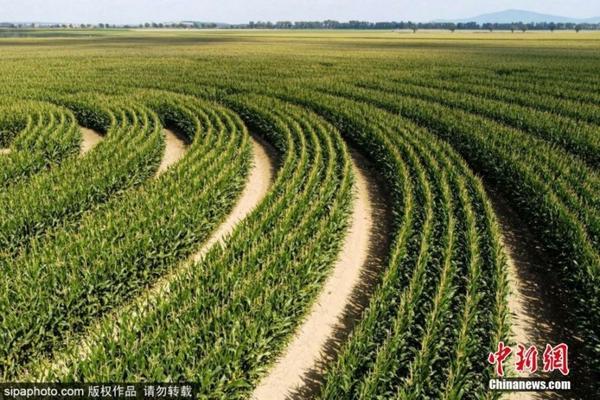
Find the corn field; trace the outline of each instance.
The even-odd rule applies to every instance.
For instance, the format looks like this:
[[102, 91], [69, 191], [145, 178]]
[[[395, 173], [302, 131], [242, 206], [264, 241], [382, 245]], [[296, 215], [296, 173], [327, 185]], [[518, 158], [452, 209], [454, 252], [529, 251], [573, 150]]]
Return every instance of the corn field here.
[[[545, 38], [509, 40], [500, 33], [478, 38], [429, 34], [400, 37], [389, 32], [360, 33], [215, 31], [166, 33], [130, 31], [64, 38], [0, 38], [0, 149], [0, 224], [0, 378], [6, 382], [196, 382], [201, 399], [247, 399], [291, 342], [333, 269], [347, 234], [355, 196], [352, 150], [366, 158], [383, 192], [389, 217], [386, 249], [342, 342], [322, 368], [317, 387], [305, 397], [324, 399], [475, 399], [499, 397], [486, 386], [495, 371], [486, 359], [500, 341], [511, 342], [510, 286], [504, 233], [490, 195], [491, 186], [516, 210], [522, 223], [541, 241], [548, 262], [541, 274], [561, 290], [555, 294], [567, 316], [558, 323], [577, 332], [572, 368], [576, 399], [600, 395], [600, 75], [600, 36], [594, 33], [558, 34]], [[199, 257], [194, 256], [232, 212], [243, 192], [254, 164], [251, 142], [257, 137], [269, 143], [274, 153], [275, 176], [264, 199], [223, 238]], [[156, 174], [166, 147], [164, 129], [175, 130], [186, 142], [185, 156], [162, 174]], [[81, 127], [94, 130], [104, 139], [87, 153], [80, 155]]]

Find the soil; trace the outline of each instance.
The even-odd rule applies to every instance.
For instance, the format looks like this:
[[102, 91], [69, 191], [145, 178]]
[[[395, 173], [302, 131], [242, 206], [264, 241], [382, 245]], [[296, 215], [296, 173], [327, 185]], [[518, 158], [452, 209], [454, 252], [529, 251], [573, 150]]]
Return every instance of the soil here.
[[[510, 293], [508, 300], [508, 305], [511, 315], [512, 333], [511, 337], [513, 352], [509, 360], [513, 360], [517, 342], [527, 347], [534, 345], [538, 348], [538, 372], [533, 376], [542, 379], [571, 380], [572, 387], [578, 387], [577, 392], [514, 392], [507, 394], [504, 398], [514, 400], [545, 399], [588, 398], [584, 388], [590, 387], [589, 381], [590, 377], [585, 367], [585, 361], [578, 357], [578, 349], [583, 343], [571, 327], [565, 326], [568, 314], [564, 306], [567, 302], [556, 273], [552, 272], [552, 260], [543, 245], [503, 195], [496, 188], [488, 187], [487, 190], [502, 230], [502, 242], [507, 258]], [[560, 343], [569, 344], [569, 365], [572, 373], [566, 378], [559, 373], [550, 376], [541, 372], [543, 363], [542, 357], [546, 344], [554, 346]], [[529, 374], [516, 374], [516, 376], [529, 377]], [[576, 393], [582, 390], [585, 393]]]
[[85, 154], [92, 149], [104, 139], [104, 136], [97, 132], [91, 129], [82, 127], [80, 128], [82, 135], [82, 141], [80, 149], [80, 156]]
[[[262, 201], [267, 194], [274, 180], [276, 165], [276, 151], [269, 145], [257, 137], [252, 137], [253, 159], [253, 165], [250, 171], [246, 186], [232, 211], [226, 219], [194, 255], [178, 268], [160, 278], [157, 282], [144, 293], [134, 300], [135, 310], [143, 310], [146, 306], [162, 296], [168, 295], [169, 284], [183, 269], [188, 268], [195, 262], [201, 260], [208, 251], [217, 243], [224, 243], [225, 239], [234, 229], [239, 222], [252, 212], [257, 205]], [[77, 351], [81, 359], [88, 357], [91, 351], [91, 345], [84, 336], [82, 341], [77, 344]], [[55, 371], [66, 371], [67, 366], [64, 359], [49, 360], [48, 369]], [[114, 338], [118, 337], [119, 333], [115, 323]], [[92, 331], [101, 325], [96, 325], [90, 329]], [[118, 314], [116, 312], [110, 318], [116, 318]], [[173, 144], [175, 139], [170, 137]], [[177, 141], [183, 140], [177, 137]], [[137, 312], [133, 311], [132, 316]]]
[[178, 162], [186, 153], [188, 146], [187, 140], [184, 136], [179, 134], [172, 130], [164, 129], [165, 139], [165, 149], [161, 163], [156, 173], [157, 177], [164, 173], [170, 166]]
[[389, 217], [386, 213], [384, 197], [365, 161], [358, 154], [352, 153], [356, 196], [353, 206], [349, 230], [346, 237], [339, 257], [315, 302], [303, 322], [297, 330], [283, 354], [275, 363], [270, 371], [259, 384], [251, 397], [256, 400], [270, 400], [296, 398], [312, 398], [320, 383], [326, 363], [334, 359], [340, 345], [344, 342], [359, 316], [372, 292], [376, 279], [383, 263], [388, 245]]

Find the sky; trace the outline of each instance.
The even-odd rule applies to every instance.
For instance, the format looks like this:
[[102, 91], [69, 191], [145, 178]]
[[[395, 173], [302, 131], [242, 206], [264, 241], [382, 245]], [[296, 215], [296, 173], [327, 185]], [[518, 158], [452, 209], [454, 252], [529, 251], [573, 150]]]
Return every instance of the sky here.
[[261, 20], [267, 21], [290, 20], [317, 20], [332, 19], [343, 21], [352, 19], [374, 21], [428, 21], [440, 19], [459, 19], [507, 9], [520, 9], [577, 18], [586, 18], [600, 16], [600, 0], [592, 0], [404, 0], [0, 0], [0, 21], [19, 22], [29, 21], [44, 22], [100, 23], [100, 22], [121, 24], [153, 21], [164, 22], [188, 20], [236, 23]]

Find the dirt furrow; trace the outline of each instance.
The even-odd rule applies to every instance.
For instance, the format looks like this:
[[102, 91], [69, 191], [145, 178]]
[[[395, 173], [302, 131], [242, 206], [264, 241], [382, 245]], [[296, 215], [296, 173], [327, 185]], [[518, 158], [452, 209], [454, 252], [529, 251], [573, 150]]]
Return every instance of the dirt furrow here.
[[161, 163], [158, 168], [156, 174], [157, 177], [161, 175], [172, 165], [178, 162], [186, 153], [188, 146], [186, 138], [179, 134], [169, 129], [164, 129], [165, 139], [165, 149]]
[[283, 354], [259, 384], [252, 395], [253, 400], [272, 400], [294, 398], [311, 398], [319, 384], [325, 363], [333, 359], [337, 350], [346, 337], [368, 298], [378, 271], [382, 264], [382, 258], [387, 248], [387, 230], [388, 218], [385, 214], [384, 199], [374, 179], [365, 165], [365, 161], [357, 154], [353, 154], [353, 170], [355, 177], [355, 198], [352, 211], [350, 226], [339, 257], [315, 302]]
[[82, 135], [82, 141], [80, 149], [80, 155], [82, 156], [91, 150], [103, 140], [104, 136], [94, 130], [84, 127], [80, 128]]
[[[509, 370], [518, 377], [537, 379], [570, 379], [580, 388], [584, 387], [583, 382], [588, 379], [583, 365], [584, 361], [578, 358], [578, 349], [581, 344], [576, 332], [564, 324], [567, 319], [567, 312], [564, 308], [566, 295], [559, 285], [558, 277], [554, 276], [551, 269], [552, 261], [547, 254], [543, 245], [508, 201], [497, 189], [489, 187], [487, 191], [502, 230], [502, 243], [507, 256], [508, 278], [510, 289], [508, 305], [511, 316], [511, 338], [513, 352], [507, 361]], [[567, 343], [569, 347], [569, 356], [571, 364], [571, 371], [575, 376], [565, 377], [555, 374], [550, 376], [542, 371], [542, 357], [546, 344], [554, 346], [560, 343]], [[514, 372], [514, 363], [516, 359], [517, 344], [522, 344], [527, 348], [532, 345], [536, 345], [538, 352], [538, 370], [536, 374]], [[512, 400], [551, 399], [566, 398], [557, 392], [510, 392], [503, 397]], [[581, 379], [581, 385], [576, 384]]]
[[[173, 280], [196, 262], [200, 261], [209, 250], [217, 243], [225, 244], [225, 240], [233, 231], [239, 222], [251, 213], [267, 194], [274, 180], [276, 164], [275, 150], [267, 143], [258, 138], [252, 137], [253, 163], [244, 189], [232, 211], [226, 219], [193, 256], [179, 267], [173, 269], [173, 271], [163, 276], [151, 287], [128, 305], [131, 318], [139, 317], [138, 313], [143, 313], [151, 309], [150, 305], [155, 303], [164, 296], [168, 296], [169, 286]], [[71, 352], [67, 354], [44, 362], [43, 368], [47, 373], [52, 371], [60, 373], [66, 372], [68, 362]], [[75, 353], [80, 359], [84, 359], [92, 353], [93, 342], [85, 337], [75, 346]], [[88, 331], [98, 333], [101, 325], [100, 321]], [[117, 339], [119, 332], [116, 323], [113, 335]], [[107, 318], [118, 318], [119, 313], [115, 313]], [[28, 378], [26, 373], [24, 378]]]

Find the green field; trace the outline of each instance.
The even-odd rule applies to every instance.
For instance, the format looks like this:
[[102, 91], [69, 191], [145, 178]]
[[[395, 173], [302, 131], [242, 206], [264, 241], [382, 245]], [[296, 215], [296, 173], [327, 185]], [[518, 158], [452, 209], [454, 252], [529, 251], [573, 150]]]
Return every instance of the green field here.
[[[554, 335], [538, 337], [537, 347], [569, 341], [574, 398], [592, 398], [600, 392], [600, 32], [496, 32], [241, 31], [237, 30], [179, 31], [32, 30], [17, 38], [0, 30], [0, 147], [11, 150], [0, 154], [0, 264], [4, 274], [0, 291], [0, 376], [3, 381], [198, 381], [201, 399], [247, 399], [286, 348], [323, 287], [346, 237], [355, 196], [351, 149], [364, 157], [384, 196], [387, 216], [386, 248], [354, 316], [310, 396], [325, 399], [495, 398], [486, 385], [495, 372], [486, 360], [499, 341], [514, 342], [506, 234], [494, 201], [499, 197], [516, 211], [518, 224], [539, 242], [545, 265], [531, 284], [541, 286], [559, 307]], [[251, 138], [265, 139], [276, 153], [276, 175], [266, 196], [234, 230], [196, 262], [190, 260], [228, 216], [243, 192], [253, 164]], [[159, 177], [155, 177], [165, 146], [163, 127], [177, 131], [189, 143], [185, 156]], [[105, 140], [79, 157], [80, 127], [96, 130]], [[153, 297], [148, 294], [161, 279], [168, 288]]]

